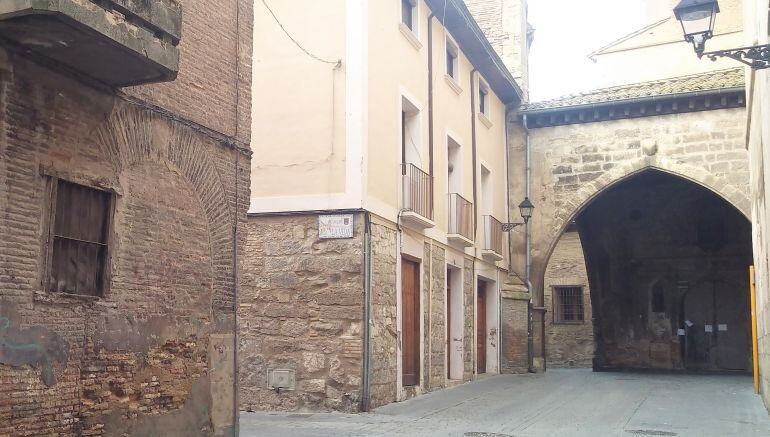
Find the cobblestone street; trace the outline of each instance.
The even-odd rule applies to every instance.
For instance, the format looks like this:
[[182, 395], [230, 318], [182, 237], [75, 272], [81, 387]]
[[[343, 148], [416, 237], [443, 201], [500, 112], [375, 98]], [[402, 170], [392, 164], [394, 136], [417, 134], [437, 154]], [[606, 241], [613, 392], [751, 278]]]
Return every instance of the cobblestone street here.
[[617, 436], [742, 437], [770, 435], [770, 419], [759, 398], [753, 394], [751, 378], [740, 376], [668, 375], [624, 373], [594, 373], [589, 370], [550, 370], [544, 375], [496, 376], [430, 394], [405, 402], [388, 405], [368, 414], [353, 415], [347, 414], [241, 413], [241, 436], [495, 436], [537, 437]]

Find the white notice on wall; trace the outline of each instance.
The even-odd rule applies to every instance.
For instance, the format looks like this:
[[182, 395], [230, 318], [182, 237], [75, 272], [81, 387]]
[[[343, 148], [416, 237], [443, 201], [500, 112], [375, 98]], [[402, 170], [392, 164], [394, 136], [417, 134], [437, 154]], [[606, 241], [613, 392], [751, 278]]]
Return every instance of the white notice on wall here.
[[728, 330], [727, 325], [728, 324], [719, 324], [718, 327], [718, 331], [726, 331]]
[[353, 214], [340, 214], [338, 215], [318, 215], [318, 226], [319, 238], [324, 239], [336, 239], [353, 238]]
[[686, 319], [685, 324], [687, 327], [691, 327], [695, 324], [691, 321]]
[[677, 335], [680, 336], [684, 336], [686, 335], [685, 330], [686, 329], [678, 329], [677, 331]]
[[713, 325], [708, 324], [706, 325], [705, 326], [705, 332], [713, 332]]

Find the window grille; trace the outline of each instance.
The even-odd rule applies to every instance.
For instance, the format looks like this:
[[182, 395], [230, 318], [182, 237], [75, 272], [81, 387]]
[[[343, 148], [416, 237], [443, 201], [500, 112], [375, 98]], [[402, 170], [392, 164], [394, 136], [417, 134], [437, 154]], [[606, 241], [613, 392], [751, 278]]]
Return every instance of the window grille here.
[[51, 201], [53, 213], [49, 234], [48, 257], [49, 261], [48, 276], [48, 289], [51, 291], [78, 295], [101, 296], [103, 293], [108, 245], [108, 240], [112, 194], [107, 192], [60, 180], [55, 178]]
[[582, 287], [576, 286], [571, 286], [567, 287], [554, 287], [554, 323], [578, 323], [584, 321], [584, 306], [583, 291]]

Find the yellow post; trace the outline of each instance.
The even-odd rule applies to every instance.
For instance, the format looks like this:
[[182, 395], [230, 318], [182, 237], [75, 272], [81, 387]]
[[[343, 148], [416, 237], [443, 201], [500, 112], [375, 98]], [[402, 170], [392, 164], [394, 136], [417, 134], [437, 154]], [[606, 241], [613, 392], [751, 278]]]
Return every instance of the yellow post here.
[[758, 360], [757, 322], [756, 315], [756, 299], [754, 266], [750, 266], [749, 272], [750, 276], [749, 280], [750, 280], [751, 318], [752, 343], [753, 363], [753, 368], [754, 388], [755, 394], [759, 394], [759, 383]]

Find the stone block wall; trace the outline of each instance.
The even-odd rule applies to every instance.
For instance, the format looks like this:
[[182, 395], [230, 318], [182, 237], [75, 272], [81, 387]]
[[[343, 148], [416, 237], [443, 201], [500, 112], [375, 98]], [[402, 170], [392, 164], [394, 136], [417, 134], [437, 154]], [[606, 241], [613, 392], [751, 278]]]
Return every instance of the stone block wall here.
[[446, 308], [445, 304], [446, 288], [446, 262], [445, 249], [439, 246], [432, 245], [430, 262], [431, 264], [430, 275], [431, 288], [430, 305], [428, 324], [430, 331], [430, 348], [426, 354], [429, 358], [428, 364], [429, 372], [427, 388], [433, 390], [445, 387], [447, 375], [446, 364], [447, 343], [446, 338], [447, 329], [446, 324]]
[[372, 262], [371, 341], [370, 392], [370, 407], [373, 408], [397, 401], [397, 381], [398, 373], [397, 353], [399, 346], [399, 330], [397, 314], [397, 257], [400, 256], [397, 244], [397, 231], [385, 225], [372, 223]]
[[[0, 435], [148, 435], [226, 435], [232, 429], [232, 399], [223, 394], [232, 386], [232, 361], [219, 364], [232, 346], [233, 274], [232, 230], [235, 219], [245, 219], [249, 182], [249, 154], [216, 135], [156, 110], [131, 103], [117, 94], [90, 87], [0, 48], [0, 273], [0, 344], [19, 346], [0, 349]], [[49, 291], [46, 268], [47, 219], [51, 201], [47, 189], [55, 178], [112, 192], [115, 198], [108, 248], [108, 284], [102, 297], [82, 297]], [[216, 337], [223, 347], [211, 348]]]
[[[569, 367], [591, 367], [594, 353], [594, 344], [590, 289], [585, 264], [585, 260], [579, 234], [575, 231], [563, 233], [552, 254], [546, 270], [544, 286], [546, 315], [546, 330], [545, 328], [547, 366], [552, 368]], [[555, 312], [553, 294], [555, 286], [580, 286], [583, 292], [584, 322], [575, 324], [561, 324], [555, 322]]]
[[487, 38], [512, 74], [517, 83], [527, 96], [529, 75], [528, 68], [529, 52], [527, 10], [527, 0], [465, 0], [465, 3]]
[[528, 310], [529, 300], [527, 295], [513, 297], [504, 295], [502, 301], [502, 338], [503, 346], [500, 374], [512, 374], [525, 373], [529, 371], [528, 358]]
[[[560, 236], [579, 211], [600, 193], [627, 177], [647, 169], [655, 169], [693, 181], [715, 192], [748, 217], [750, 216], [748, 156], [745, 146], [745, 108], [736, 108], [689, 113], [531, 129], [533, 179], [531, 197], [537, 208], [532, 223], [532, 276], [535, 306], [543, 305], [544, 276], [548, 259]], [[522, 163], [526, 162], [525, 136], [521, 127], [512, 122], [509, 126], [509, 140], [511, 167], [510, 181], [524, 181], [526, 169]], [[516, 261], [524, 258], [524, 232], [513, 233], [514, 268], [522, 269]], [[524, 198], [524, 184], [512, 184], [510, 199]], [[545, 325], [535, 320], [535, 335], [539, 336]], [[543, 352], [536, 346], [536, 355]]]
[[[248, 410], [271, 411], [358, 411], [360, 407], [362, 366], [363, 274], [363, 214], [354, 215], [354, 236], [349, 239], [318, 239], [318, 214], [295, 215], [250, 217], [247, 224], [248, 236], [243, 255], [244, 282], [239, 296], [240, 368], [240, 390], [242, 407]], [[268, 386], [267, 377], [269, 369], [287, 369], [295, 371], [296, 390], [275, 391]]]
[[466, 258], [464, 262], [463, 275], [463, 298], [464, 322], [463, 345], [463, 359], [464, 365], [463, 380], [468, 381], [472, 380], [475, 373], [476, 338], [475, 321], [476, 287], [474, 260]]

